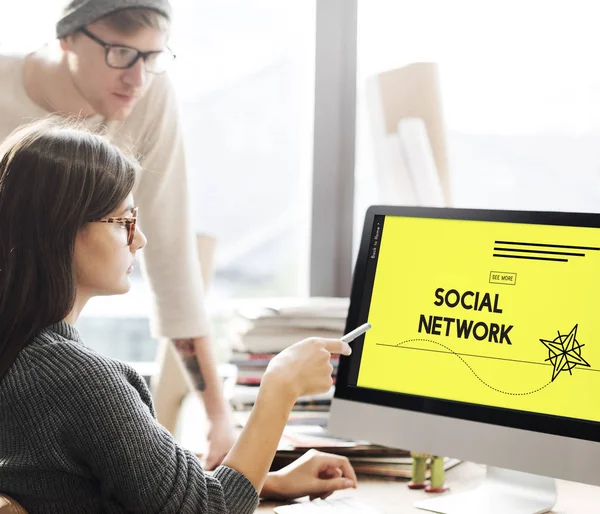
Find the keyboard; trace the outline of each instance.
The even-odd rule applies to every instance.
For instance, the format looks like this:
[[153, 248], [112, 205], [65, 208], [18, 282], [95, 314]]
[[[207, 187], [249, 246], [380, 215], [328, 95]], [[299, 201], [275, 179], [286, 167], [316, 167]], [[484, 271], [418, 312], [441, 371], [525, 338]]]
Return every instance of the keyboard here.
[[353, 498], [340, 498], [338, 499], [327, 499], [323, 500], [319, 499], [309, 502], [301, 503], [275, 508], [274, 512], [278, 514], [345, 514], [381, 514], [381, 512], [375, 510], [369, 506]]

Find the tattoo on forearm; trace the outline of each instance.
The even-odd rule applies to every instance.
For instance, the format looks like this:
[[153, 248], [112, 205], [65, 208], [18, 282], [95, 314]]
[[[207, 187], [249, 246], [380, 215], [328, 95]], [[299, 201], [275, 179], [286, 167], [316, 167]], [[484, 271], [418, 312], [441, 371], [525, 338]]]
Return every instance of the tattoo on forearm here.
[[178, 340], [174, 340], [174, 344], [181, 358], [195, 388], [200, 391], [204, 391], [206, 387], [205, 381], [200, 368], [193, 339], [180, 339]]

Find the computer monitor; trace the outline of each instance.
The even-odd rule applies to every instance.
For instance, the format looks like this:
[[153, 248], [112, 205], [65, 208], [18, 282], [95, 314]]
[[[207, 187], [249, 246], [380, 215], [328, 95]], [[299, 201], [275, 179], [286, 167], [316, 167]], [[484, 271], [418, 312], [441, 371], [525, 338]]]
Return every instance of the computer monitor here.
[[600, 485], [600, 215], [594, 214], [374, 206], [368, 209], [353, 279], [347, 331], [369, 321], [373, 328], [353, 343], [353, 354], [340, 360], [329, 425], [331, 434], [432, 454], [488, 464], [488, 479], [482, 490], [419, 502], [416, 506], [439, 513], [542, 513], [551, 509], [557, 497], [552, 477]]

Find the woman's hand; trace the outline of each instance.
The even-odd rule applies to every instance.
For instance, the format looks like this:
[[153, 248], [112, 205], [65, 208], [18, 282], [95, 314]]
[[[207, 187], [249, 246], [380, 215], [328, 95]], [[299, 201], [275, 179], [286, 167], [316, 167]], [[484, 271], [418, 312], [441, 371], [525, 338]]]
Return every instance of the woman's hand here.
[[299, 397], [328, 391], [332, 385], [332, 375], [333, 367], [330, 360], [332, 354], [351, 355], [351, 347], [338, 339], [310, 338], [293, 345], [281, 352], [271, 360], [262, 379], [261, 388], [270, 387], [273, 382], [281, 393], [288, 393], [294, 402]]
[[357, 484], [356, 475], [348, 459], [344, 457], [325, 453], [314, 450], [310, 450], [292, 463], [278, 471], [268, 475], [261, 493], [261, 497], [275, 499], [292, 499], [308, 495], [311, 500], [319, 497], [324, 499], [331, 495], [334, 491], [349, 488], [356, 488]]
[[[332, 385], [332, 366], [330, 360], [332, 353], [351, 354], [350, 346], [338, 339], [310, 338], [295, 344], [280, 353], [271, 360], [261, 380], [261, 384], [253, 410], [241, 434], [233, 448], [225, 458], [223, 464], [244, 474], [258, 492], [262, 490], [273, 458], [290, 413], [298, 397], [327, 391]], [[292, 473], [299, 478], [304, 477], [302, 488], [313, 488], [327, 478], [319, 478], [318, 474], [309, 482], [307, 467], [315, 465], [306, 463], [302, 470]], [[284, 480], [279, 490], [289, 490], [288, 494], [296, 494], [301, 492], [298, 488], [299, 484], [291, 484]], [[328, 464], [325, 468], [342, 468], [341, 463], [335, 466]], [[339, 483], [340, 477], [328, 478]], [[352, 470], [344, 463], [343, 470]], [[292, 466], [290, 473], [296, 468]]]

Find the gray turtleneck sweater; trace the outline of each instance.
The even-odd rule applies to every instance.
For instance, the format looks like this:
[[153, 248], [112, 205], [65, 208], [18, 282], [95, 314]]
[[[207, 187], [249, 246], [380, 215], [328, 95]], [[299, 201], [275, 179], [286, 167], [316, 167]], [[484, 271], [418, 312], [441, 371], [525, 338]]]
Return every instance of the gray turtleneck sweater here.
[[32, 514], [80, 514], [137, 512], [142, 513], [168, 513], [243, 514], [255, 512], [258, 501], [257, 491], [243, 474], [222, 465], [211, 476], [205, 473], [195, 455], [177, 445], [170, 434], [156, 421], [149, 392], [143, 379], [128, 365], [101, 355], [84, 345], [74, 327], [62, 322], [46, 328], [25, 347], [0, 383], [0, 491], [16, 499]]

